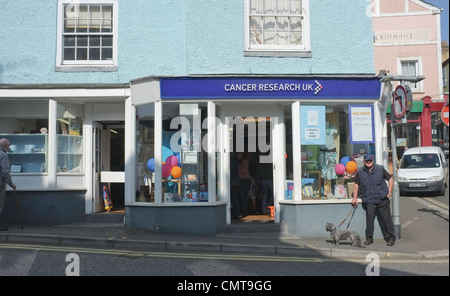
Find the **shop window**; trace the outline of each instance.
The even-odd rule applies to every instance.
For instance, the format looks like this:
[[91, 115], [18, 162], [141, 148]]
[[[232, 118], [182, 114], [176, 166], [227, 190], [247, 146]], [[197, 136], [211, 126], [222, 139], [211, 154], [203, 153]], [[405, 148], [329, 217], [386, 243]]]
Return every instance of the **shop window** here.
[[136, 127], [137, 170], [137, 182], [136, 186], [137, 190], [136, 199], [137, 202], [154, 202], [155, 191], [154, 190], [154, 122], [155, 124], [154, 115], [154, 104], [147, 104], [136, 107], [137, 118]]
[[202, 145], [202, 141], [207, 132], [202, 129], [202, 124], [207, 115], [207, 103], [163, 103], [162, 154], [163, 203], [182, 202], [186, 203], [197, 202], [208, 202], [207, 183], [208, 179], [207, 152]]
[[[419, 117], [420, 113], [410, 113], [408, 116], [408, 121], [406, 124], [398, 125], [394, 127], [397, 139], [396, 138], [397, 155], [399, 159], [402, 155], [405, 147], [416, 147], [420, 146], [420, 121]], [[388, 143], [389, 147], [393, 147], [393, 143], [391, 143], [391, 134], [392, 133], [388, 132], [387, 137], [388, 135]], [[390, 122], [386, 130], [391, 131], [392, 127]]]
[[48, 102], [22, 102], [18, 103], [14, 102], [2, 102], [0, 110], [0, 138], [6, 138], [12, 143], [8, 152], [10, 156], [11, 169], [13, 173], [42, 173], [47, 172], [48, 134]]
[[279, 52], [307, 52], [310, 50], [309, 39], [309, 0], [246, 0], [246, 51], [250, 53], [255, 52], [260, 54], [275, 55]]
[[57, 167], [56, 169], [57, 173], [65, 173], [63, 174], [72, 173], [79, 174], [83, 173], [83, 128], [83, 105], [70, 103], [58, 103], [57, 108], [57, 123], [56, 127], [57, 131]]
[[[360, 119], [365, 122], [359, 126], [357, 122], [351, 123], [349, 115], [352, 106], [344, 105], [331, 107], [316, 105], [306, 106], [302, 105], [300, 109], [301, 127], [301, 174], [302, 178], [301, 191], [302, 200], [347, 199], [352, 198], [353, 186], [353, 179], [357, 168], [363, 166], [363, 158], [366, 153], [375, 154], [374, 147], [374, 141], [351, 141], [352, 129], [359, 129], [367, 123], [373, 121], [369, 117]], [[369, 129], [363, 133], [373, 133]], [[284, 199], [293, 199], [289, 195]], [[364, 108], [371, 110], [370, 106]]]
[[117, 1], [113, 0], [109, 1], [102, 0], [92, 4], [67, 0], [59, 0], [58, 39], [57, 66], [70, 66], [74, 67], [81, 66], [115, 66], [117, 31]]

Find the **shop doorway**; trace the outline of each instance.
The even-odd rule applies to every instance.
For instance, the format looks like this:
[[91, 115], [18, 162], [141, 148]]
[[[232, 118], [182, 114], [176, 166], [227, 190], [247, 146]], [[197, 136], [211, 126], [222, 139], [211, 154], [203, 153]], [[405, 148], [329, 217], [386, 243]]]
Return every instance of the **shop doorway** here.
[[[221, 122], [221, 141], [219, 153], [218, 172], [219, 198], [227, 202], [227, 224], [257, 221], [266, 221], [278, 223], [280, 219], [277, 215], [278, 199], [282, 198], [285, 170], [285, 161], [284, 157], [285, 145], [285, 134], [283, 122], [283, 110], [282, 105], [267, 102], [247, 102], [228, 104], [218, 104]], [[247, 216], [243, 219], [236, 219], [236, 206], [238, 191], [236, 180], [236, 157], [238, 153], [243, 153], [248, 157], [250, 175], [256, 179], [257, 187], [254, 198], [247, 201]], [[271, 218], [268, 206], [273, 206], [273, 214]]]
[[[94, 212], [113, 211], [123, 211], [125, 206], [124, 189], [125, 161], [125, 128], [123, 122], [95, 122], [93, 131], [93, 172], [94, 180], [93, 184], [94, 200]], [[104, 198], [105, 190], [111, 204], [106, 203]]]
[[[263, 222], [272, 222], [274, 218], [273, 212], [274, 200], [273, 173], [273, 161], [271, 148], [273, 119], [269, 117], [236, 117], [230, 118], [233, 123], [232, 127], [232, 141], [230, 155], [230, 176], [231, 210], [232, 222], [250, 222], [254, 221]], [[249, 179], [240, 180], [239, 173], [248, 174]]]

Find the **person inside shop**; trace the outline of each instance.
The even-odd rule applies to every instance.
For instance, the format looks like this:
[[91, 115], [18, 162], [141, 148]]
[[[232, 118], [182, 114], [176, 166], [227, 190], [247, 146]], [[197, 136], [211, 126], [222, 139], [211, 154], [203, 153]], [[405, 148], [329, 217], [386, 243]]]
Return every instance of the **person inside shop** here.
[[[355, 182], [352, 203], [355, 207], [358, 203], [358, 193], [360, 193], [362, 198], [363, 208], [366, 212], [366, 228], [365, 232], [366, 238], [365, 245], [373, 244], [374, 222], [376, 215], [379, 220], [379, 224], [388, 246], [393, 246], [396, 240], [393, 222], [392, 220], [390, 206], [390, 199], [394, 182], [392, 176], [380, 165], [374, 163], [374, 157], [370, 154], [366, 154], [363, 159], [364, 163], [363, 167], [359, 168], [355, 177]], [[388, 186], [386, 183], [384, 180], [388, 180]]]
[[259, 171], [259, 163], [256, 158], [257, 158], [255, 154], [251, 153], [247, 153], [247, 160], [249, 164], [249, 173], [251, 177], [250, 180], [250, 188], [248, 194], [248, 199], [250, 200], [251, 206], [251, 211], [247, 210], [247, 214], [250, 213], [255, 214], [259, 213], [259, 209], [257, 209], [257, 198], [260, 192], [260, 188]]
[[272, 163], [260, 163], [258, 170], [259, 177], [260, 183], [261, 207], [262, 213], [266, 215], [270, 214], [270, 210], [268, 207], [274, 205], [273, 186], [273, 172]]
[[[8, 185], [15, 190], [16, 186], [12, 181], [10, 173], [10, 162], [9, 157], [7, 153], [11, 145], [8, 139], [2, 138], [0, 141], [0, 217], [2, 212], [6, 195], [6, 185]], [[8, 230], [7, 226], [0, 225], [0, 231]]]
[[251, 181], [251, 176], [249, 170], [249, 163], [245, 156], [243, 152], [237, 152], [238, 165], [239, 187], [239, 212], [237, 218], [241, 219], [247, 216], [248, 200], [248, 194], [250, 189]]

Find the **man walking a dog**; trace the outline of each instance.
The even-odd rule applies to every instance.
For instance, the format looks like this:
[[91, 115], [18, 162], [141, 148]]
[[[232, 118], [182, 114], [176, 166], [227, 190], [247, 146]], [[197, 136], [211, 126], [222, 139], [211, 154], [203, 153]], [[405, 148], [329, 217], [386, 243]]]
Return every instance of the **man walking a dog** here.
[[[380, 226], [388, 246], [394, 246], [396, 238], [390, 208], [390, 199], [393, 187], [394, 181], [390, 174], [380, 165], [374, 164], [374, 156], [366, 153], [363, 159], [365, 165], [359, 168], [355, 178], [355, 183], [352, 203], [355, 207], [358, 203], [358, 193], [361, 193], [363, 209], [366, 211], [366, 228], [365, 232], [366, 238], [365, 245], [369, 245], [373, 243], [374, 224], [375, 217], [378, 217]], [[387, 186], [385, 180], [389, 182]]]
[[[10, 144], [9, 140], [1, 137], [0, 142], [0, 214], [1, 214], [3, 207], [5, 199], [6, 191], [6, 185], [8, 185], [15, 190], [16, 185], [12, 182], [10, 172], [10, 164], [9, 157], [7, 151], [9, 150]], [[0, 231], [8, 230], [7, 226], [0, 225]]]

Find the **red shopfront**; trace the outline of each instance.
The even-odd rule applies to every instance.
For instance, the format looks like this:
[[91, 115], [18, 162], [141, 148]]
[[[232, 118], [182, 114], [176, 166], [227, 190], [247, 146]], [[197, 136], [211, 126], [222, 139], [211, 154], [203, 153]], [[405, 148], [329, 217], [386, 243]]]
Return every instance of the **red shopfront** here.
[[[397, 126], [397, 135], [398, 141], [397, 145], [399, 150], [403, 149], [404, 146], [410, 147], [427, 146], [432, 146], [433, 144], [433, 134], [433, 129], [436, 129], [434, 118], [437, 113], [441, 112], [446, 102], [432, 102], [431, 97], [427, 96], [418, 101], [414, 101], [412, 109], [407, 118], [407, 123], [402, 125]], [[388, 119], [388, 123], [390, 124], [392, 120]], [[388, 113], [390, 113], [390, 106], [388, 109]]]

